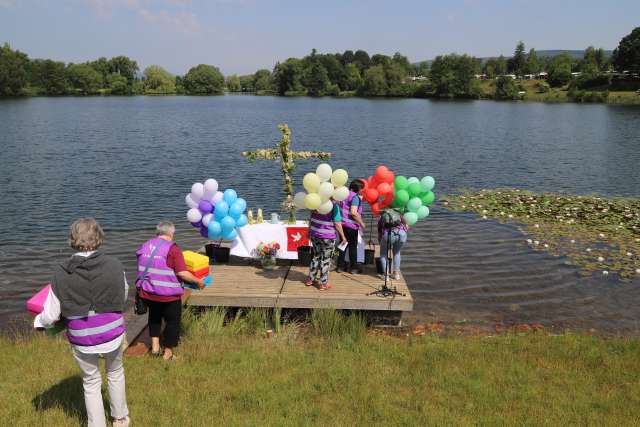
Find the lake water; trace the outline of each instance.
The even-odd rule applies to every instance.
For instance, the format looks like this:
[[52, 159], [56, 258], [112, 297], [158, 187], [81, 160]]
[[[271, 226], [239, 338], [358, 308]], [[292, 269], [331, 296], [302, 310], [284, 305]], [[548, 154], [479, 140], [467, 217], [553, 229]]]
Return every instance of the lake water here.
[[[134, 249], [152, 234], [156, 220], [167, 217], [178, 224], [178, 242], [193, 249], [204, 242], [186, 223], [184, 197], [193, 182], [214, 176], [224, 187], [234, 187], [253, 209], [261, 207], [268, 213], [278, 208], [282, 183], [278, 165], [273, 162], [248, 163], [240, 154], [243, 150], [274, 145], [281, 137], [275, 125], [285, 121], [293, 130], [293, 149], [331, 151], [333, 166], [346, 168], [352, 177], [372, 174], [380, 162], [406, 176], [434, 175], [437, 195], [463, 188], [517, 187], [534, 190], [640, 197], [640, 108], [597, 105], [399, 100], [280, 98], [276, 97], [224, 96], [220, 97], [144, 97], [38, 98], [0, 101], [0, 314], [5, 327], [9, 316], [23, 313], [24, 301], [48, 279], [52, 266], [70, 253], [65, 243], [68, 224], [78, 216], [95, 216], [107, 231], [106, 250], [123, 260], [133, 283]], [[406, 318], [410, 321], [434, 320], [459, 321], [490, 325], [494, 322], [540, 322], [551, 328], [595, 329], [606, 332], [640, 335], [640, 280], [621, 282], [613, 277], [582, 277], [562, 259], [531, 250], [515, 227], [478, 219], [475, 215], [450, 213], [435, 207], [430, 218], [413, 228], [403, 256], [403, 270], [415, 299], [415, 311]], [[301, 187], [301, 175], [315, 168], [316, 161], [300, 161], [296, 174]]]

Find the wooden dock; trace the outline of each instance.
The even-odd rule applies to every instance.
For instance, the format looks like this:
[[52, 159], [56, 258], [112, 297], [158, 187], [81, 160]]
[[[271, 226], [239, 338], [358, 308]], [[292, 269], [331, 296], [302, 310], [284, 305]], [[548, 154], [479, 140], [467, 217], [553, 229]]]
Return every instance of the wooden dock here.
[[189, 292], [187, 304], [193, 306], [257, 307], [298, 309], [331, 308], [343, 310], [353, 310], [401, 312], [413, 310], [413, 299], [404, 279], [391, 281], [390, 285], [405, 295], [385, 296], [373, 293], [381, 288], [384, 282], [376, 275], [374, 266], [367, 265], [363, 274], [355, 274], [331, 272], [329, 282], [331, 289], [322, 291], [313, 286], [305, 286], [308, 271], [308, 267], [300, 266], [295, 262], [291, 262], [286, 265], [279, 265], [276, 270], [265, 270], [254, 263], [246, 265], [231, 265], [221, 264], [210, 267], [214, 283], [202, 290], [196, 290]]

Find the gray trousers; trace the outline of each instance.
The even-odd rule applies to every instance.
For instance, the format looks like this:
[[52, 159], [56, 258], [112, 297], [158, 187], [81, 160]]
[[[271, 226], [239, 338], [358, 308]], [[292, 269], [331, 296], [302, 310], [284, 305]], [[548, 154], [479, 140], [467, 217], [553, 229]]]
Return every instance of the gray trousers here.
[[[82, 353], [74, 349], [74, 356], [82, 373], [84, 396], [88, 419], [88, 427], [106, 427], [106, 422], [101, 391], [102, 381], [101, 374], [99, 368], [99, 355]], [[125, 380], [123, 361], [123, 351], [121, 346], [113, 352], [103, 354], [105, 361], [105, 369], [108, 381], [108, 387], [111, 416], [116, 419], [125, 418], [128, 414], [128, 408], [126, 403]]]

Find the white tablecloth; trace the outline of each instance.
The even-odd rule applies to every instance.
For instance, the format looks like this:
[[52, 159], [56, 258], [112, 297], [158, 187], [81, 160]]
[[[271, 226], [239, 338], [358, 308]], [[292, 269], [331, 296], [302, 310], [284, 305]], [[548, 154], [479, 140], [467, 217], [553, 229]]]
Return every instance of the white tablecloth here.
[[[287, 251], [287, 227], [309, 227], [305, 221], [297, 221], [296, 226], [281, 222], [274, 224], [266, 222], [259, 224], [249, 224], [238, 229], [238, 234], [232, 245], [230, 254], [235, 256], [249, 258], [258, 258], [255, 252], [257, 245], [261, 242], [267, 243], [274, 242], [278, 242], [281, 248], [278, 252], [277, 257], [281, 259], [288, 259], [297, 260], [297, 251]], [[358, 244], [358, 262], [364, 262], [364, 254], [365, 244], [361, 234], [359, 235]]]

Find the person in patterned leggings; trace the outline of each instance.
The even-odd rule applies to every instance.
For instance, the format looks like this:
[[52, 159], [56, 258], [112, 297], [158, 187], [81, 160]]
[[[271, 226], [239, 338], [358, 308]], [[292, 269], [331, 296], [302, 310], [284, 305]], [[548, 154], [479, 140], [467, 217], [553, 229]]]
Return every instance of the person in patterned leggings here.
[[341, 221], [341, 215], [339, 206], [334, 204], [332, 211], [328, 213], [324, 214], [314, 211], [311, 216], [309, 230], [309, 234], [312, 245], [312, 259], [309, 272], [309, 277], [305, 284], [308, 286], [317, 285], [320, 290], [328, 290], [331, 286], [328, 282], [328, 277], [334, 248], [338, 234], [342, 242], [346, 240], [343, 231]]

